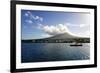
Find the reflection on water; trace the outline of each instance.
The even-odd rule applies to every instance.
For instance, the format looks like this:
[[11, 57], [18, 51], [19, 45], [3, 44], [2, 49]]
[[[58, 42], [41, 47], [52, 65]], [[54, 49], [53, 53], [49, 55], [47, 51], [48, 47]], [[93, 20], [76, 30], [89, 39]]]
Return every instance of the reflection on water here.
[[70, 44], [72, 43], [22, 43], [21, 55], [21, 59], [22, 63], [29, 62], [38, 62], [53, 61], [60, 61], [75, 60], [86, 60], [90, 58], [90, 44], [88, 43], [83, 43], [83, 46], [72, 46], [71, 48]]

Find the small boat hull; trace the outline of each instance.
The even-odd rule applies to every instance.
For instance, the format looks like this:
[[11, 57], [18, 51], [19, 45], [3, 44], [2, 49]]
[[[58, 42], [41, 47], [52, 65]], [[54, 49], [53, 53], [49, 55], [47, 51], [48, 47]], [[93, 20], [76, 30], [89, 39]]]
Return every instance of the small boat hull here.
[[78, 45], [74, 44], [76, 45], [73, 44], [69, 46], [82, 46], [82, 44]]

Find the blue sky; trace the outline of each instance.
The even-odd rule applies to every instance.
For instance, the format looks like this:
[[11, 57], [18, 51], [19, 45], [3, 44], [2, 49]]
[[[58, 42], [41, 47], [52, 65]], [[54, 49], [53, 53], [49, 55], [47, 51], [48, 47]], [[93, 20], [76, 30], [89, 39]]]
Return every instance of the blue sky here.
[[48, 11], [44, 11], [28, 10], [21, 10], [21, 33], [22, 39], [36, 39], [48, 37], [58, 34], [64, 33], [68, 31], [69, 31], [74, 34], [84, 36], [89, 36], [90, 30], [90, 21], [89, 19], [90, 15], [89, 13], [85, 13], [71, 12], [62, 12]]

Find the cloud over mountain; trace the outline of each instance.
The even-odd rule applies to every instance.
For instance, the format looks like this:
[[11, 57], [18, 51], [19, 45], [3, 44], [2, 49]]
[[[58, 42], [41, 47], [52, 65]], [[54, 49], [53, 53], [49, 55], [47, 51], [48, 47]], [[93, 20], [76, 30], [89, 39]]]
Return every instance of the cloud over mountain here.
[[[72, 32], [70, 32], [70, 30], [68, 29], [68, 25], [67, 24], [58, 24], [58, 25], [43, 25], [43, 24], [38, 24], [38, 27], [41, 30], [46, 33], [44, 33], [51, 36], [54, 36], [54, 35], [63, 34], [63, 33], [67, 33], [74, 36], [79, 36], [82, 37], [83, 36], [83, 37], [89, 37], [89, 33], [91, 32], [88, 30], [87, 31], [82, 31], [82, 30], [80, 30], [81, 31], [81, 33], [72, 33]], [[87, 25], [83, 24], [73, 26], [73, 28], [75, 28], [75, 26], [79, 27], [79, 28], [85, 28]], [[85, 35], [83, 35], [83, 32]], [[71, 24], [70, 24], [71, 25]], [[72, 26], [71, 26], [72, 27]]]
[[41, 29], [46, 33], [50, 35], [54, 35], [61, 34], [67, 32], [69, 32], [67, 26], [63, 24], [53, 25], [45, 25], [39, 24], [38, 28], [39, 27]]

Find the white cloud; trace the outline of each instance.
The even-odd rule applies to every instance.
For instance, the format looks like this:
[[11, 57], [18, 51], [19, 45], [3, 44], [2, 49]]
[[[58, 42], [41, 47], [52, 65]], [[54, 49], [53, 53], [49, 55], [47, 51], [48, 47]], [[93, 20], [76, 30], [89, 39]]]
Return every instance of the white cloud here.
[[32, 24], [34, 22], [31, 20], [25, 20], [26, 23]]
[[[86, 26], [85, 25], [81, 25], [81, 26], [82, 27], [78, 26], [77, 27], [79, 31], [77, 31], [76, 30], [72, 32], [70, 31], [72, 28], [70, 30], [68, 29], [66, 24], [62, 24], [54, 25], [48, 25], [38, 24], [38, 29], [40, 29], [44, 31], [47, 35], [55, 35], [65, 33], [69, 33], [71, 35], [83, 37], [89, 37], [90, 35], [90, 30], [88, 29], [81, 28]], [[74, 26], [73, 28], [75, 28]], [[80, 29], [81, 30], [79, 30], [79, 29]]]
[[37, 15], [32, 14], [30, 11], [27, 11], [25, 14], [25, 16], [29, 16], [31, 19], [36, 20], [43, 21], [43, 17], [41, 17]]
[[82, 27], [87, 27], [89, 25], [87, 24], [81, 24], [79, 25], [82, 29]]
[[27, 13], [25, 13], [25, 16], [28, 17], [30, 15]]
[[77, 27], [81, 28], [89, 26], [89, 24], [76, 24], [66, 23], [67, 26], [73, 27]]
[[54, 25], [50, 25], [49, 27], [49, 25], [45, 25], [39, 24], [38, 28], [41, 29], [46, 33], [50, 35], [54, 35], [61, 34], [67, 32], [69, 32], [67, 26], [63, 24]]

